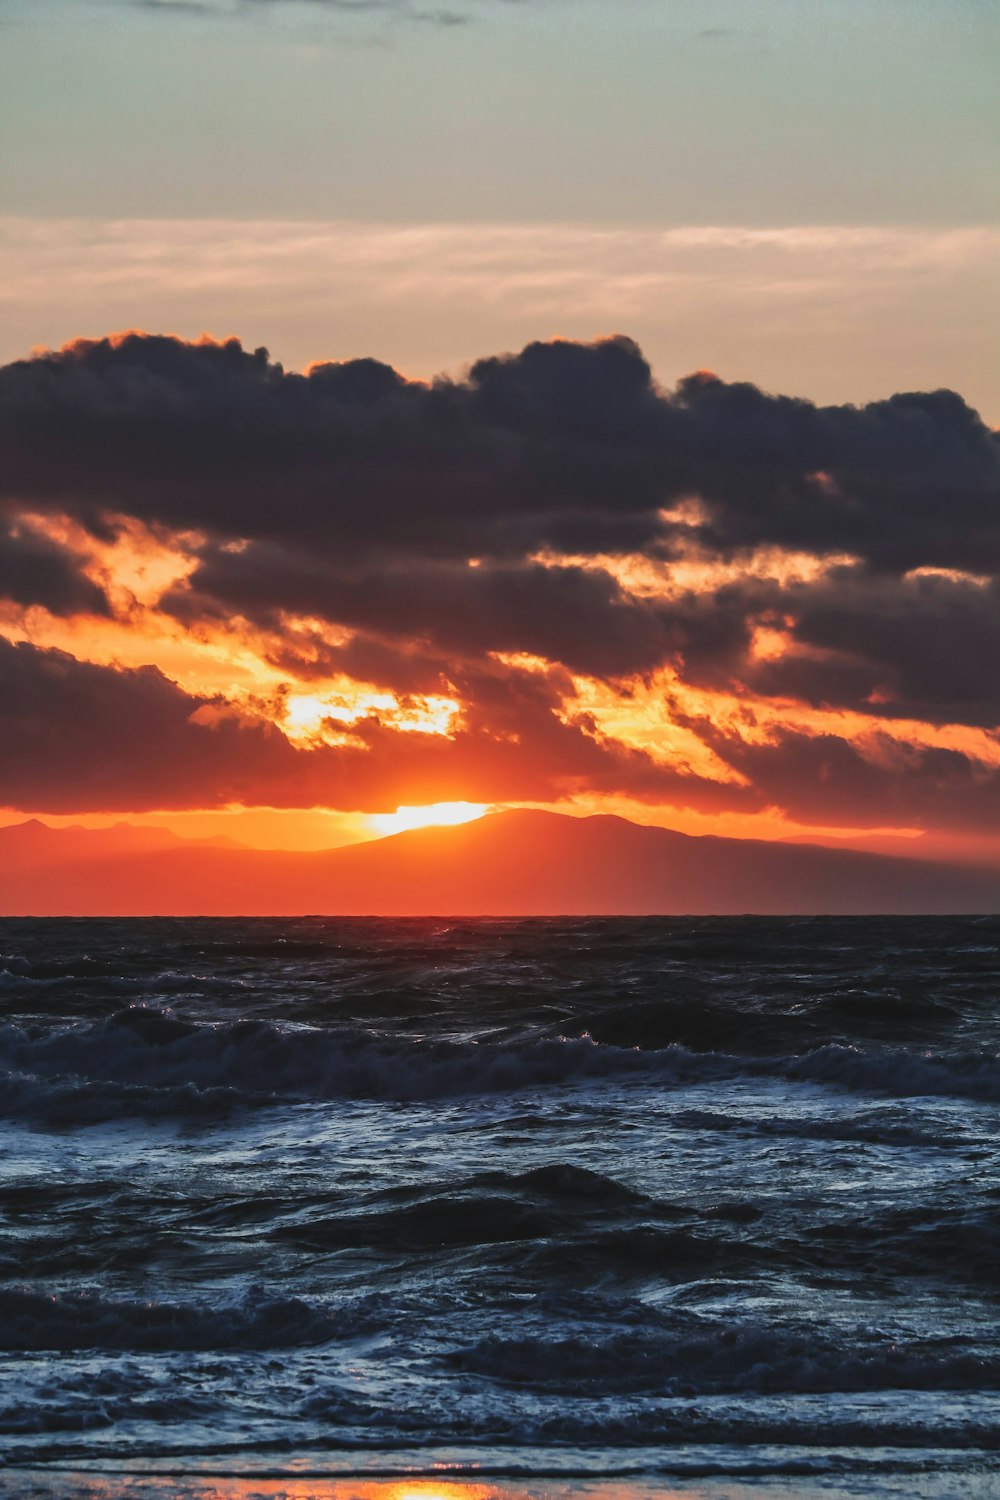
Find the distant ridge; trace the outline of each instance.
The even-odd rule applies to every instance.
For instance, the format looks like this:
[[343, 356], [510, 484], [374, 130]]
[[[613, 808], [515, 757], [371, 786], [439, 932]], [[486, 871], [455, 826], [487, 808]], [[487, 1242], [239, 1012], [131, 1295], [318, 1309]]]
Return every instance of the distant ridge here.
[[[243, 847], [227, 836], [188, 840], [163, 827], [131, 824], [123, 820], [105, 828], [91, 829], [77, 823], [55, 829], [37, 818], [0, 828], [0, 861], [13, 861], [18, 868], [24, 868], [91, 860], [167, 849], [217, 847], [237, 849]], [[0, 890], [5, 889], [4, 878], [6, 871], [0, 869]]]
[[0, 913], [7, 915], [474, 915], [985, 914], [1000, 911], [1000, 873], [826, 847], [697, 836], [634, 824], [614, 816], [579, 818], [539, 811], [514, 809], [456, 827], [428, 828], [324, 852], [261, 851], [223, 843], [182, 840], [162, 829], [49, 829], [35, 821], [0, 829]]

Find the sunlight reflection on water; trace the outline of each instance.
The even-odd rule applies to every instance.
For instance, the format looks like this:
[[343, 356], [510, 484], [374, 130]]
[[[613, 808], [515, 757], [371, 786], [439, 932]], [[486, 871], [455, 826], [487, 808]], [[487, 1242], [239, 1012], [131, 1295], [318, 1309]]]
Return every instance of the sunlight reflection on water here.
[[717, 1479], [677, 1480], [635, 1477], [595, 1479], [498, 1479], [486, 1483], [428, 1477], [381, 1479], [302, 1477], [116, 1476], [93, 1473], [10, 1471], [0, 1474], [0, 1496], [28, 1500], [866, 1500], [875, 1494], [902, 1500], [989, 1500], [997, 1494], [995, 1477], [974, 1467], [957, 1473], [839, 1477], [763, 1476], [747, 1480]]
[[[653, 1496], [661, 1500], [750, 1500], [750, 1492], [743, 1485], [705, 1488], [704, 1484], [673, 1486], [653, 1481], [501, 1481], [482, 1483], [427, 1478], [377, 1481], [351, 1479], [226, 1477], [120, 1476], [59, 1472], [42, 1474], [22, 1472], [0, 1477], [0, 1496], [16, 1495], [27, 1500], [117, 1500], [642, 1500]], [[8, 1476], [15, 1488], [7, 1489]], [[755, 1487], [753, 1494], [759, 1497], [762, 1491]]]

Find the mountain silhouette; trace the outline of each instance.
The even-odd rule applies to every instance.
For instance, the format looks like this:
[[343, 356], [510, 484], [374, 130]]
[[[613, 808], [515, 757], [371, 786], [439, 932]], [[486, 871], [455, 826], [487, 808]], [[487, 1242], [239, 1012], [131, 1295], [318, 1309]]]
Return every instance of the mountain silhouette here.
[[612, 815], [577, 818], [530, 809], [497, 813], [460, 826], [418, 829], [362, 844], [318, 852], [256, 850], [224, 842], [183, 840], [162, 830], [102, 830], [103, 838], [86, 829], [51, 829], [33, 822], [0, 829], [0, 913], [8, 915], [440, 915], [869, 914], [993, 913], [1000, 910], [1000, 874], [970, 868], [819, 846], [696, 836], [634, 824]]
[[[54, 828], [35, 817], [22, 823], [0, 828], [0, 858], [5, 866], [9, 860], [16, 869], [39, 867], [169, 849], [214, 847], [241, 848], [239, 844], [227, 836], [216, 836], [208, 839], [188, 840], [163, 827], [136, 825], [121, 821], [108, 827], [92, 829], [77, 824]], [[0, 889], [4, 888], [4, 872], [0, 870]]]

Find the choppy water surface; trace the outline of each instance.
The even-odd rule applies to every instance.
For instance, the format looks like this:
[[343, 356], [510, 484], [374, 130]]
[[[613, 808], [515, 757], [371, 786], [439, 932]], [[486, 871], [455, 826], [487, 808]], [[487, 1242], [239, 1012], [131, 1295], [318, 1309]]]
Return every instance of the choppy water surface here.
[[89, 1474], [87, 1494], [111, 1494], [100, 1475], [144, 1475], [141, 1493], [169, 1493], [185, 1474], [273, 1477], [476, 1469], [481, 1474], [645, 1476], [687, 1487], [722, 1475], [735, 1486], [768, 1475], [789, 1494], [988, 1495], [1000, 1484], [999, 920], [458, 920], [0, 921], [0, 1441], [8, 1468], [0, 1493], [58, 1495], [64, 1473]]

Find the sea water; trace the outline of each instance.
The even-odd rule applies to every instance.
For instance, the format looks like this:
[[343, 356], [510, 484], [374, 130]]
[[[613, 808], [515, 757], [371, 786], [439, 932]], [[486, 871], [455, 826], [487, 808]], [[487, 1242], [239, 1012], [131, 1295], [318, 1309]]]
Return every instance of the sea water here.
[[0, 921], [0, 1492], [4, 1495], [357, 1495], [378, 1476], [437, 1475], [470, 1482], [463, 1495], [613, 1494], [980, 1496], [1000, 1494], [1000, 1146], [1000, 919], [306, 920]]

